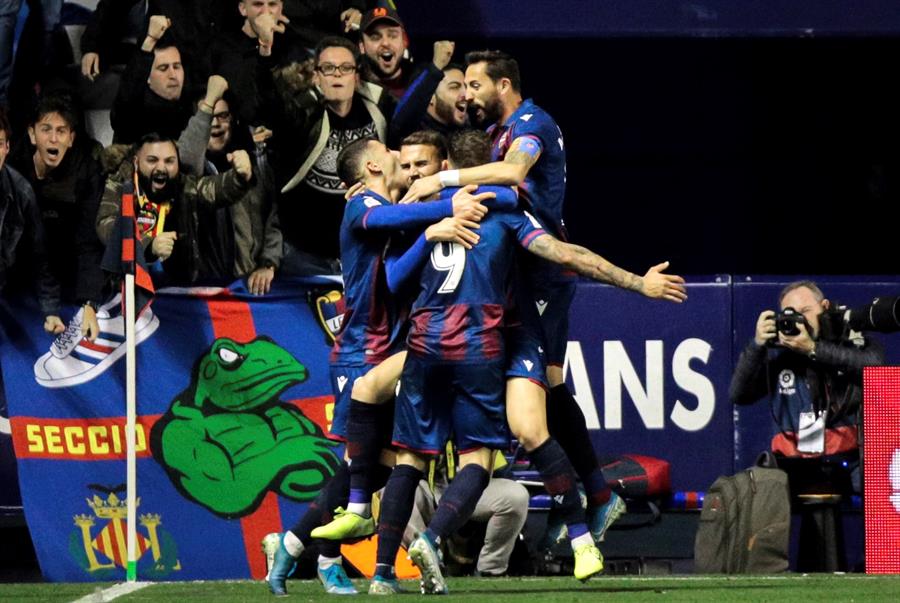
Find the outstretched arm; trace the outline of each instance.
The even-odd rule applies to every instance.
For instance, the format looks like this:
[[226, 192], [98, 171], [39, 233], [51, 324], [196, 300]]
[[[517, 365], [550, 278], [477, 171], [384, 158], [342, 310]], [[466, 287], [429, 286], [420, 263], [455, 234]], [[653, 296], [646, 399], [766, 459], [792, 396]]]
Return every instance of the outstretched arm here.
[[529, 251], [547, 260], [567, 267], [586, 277], [640, 293], [650, 298], [663, 299], [679, 303], [687, 299], [683, 277], [663, 273], [670, 263], [664, 262], [650, 268], [646, 274], [642, 277], [618, 267], [602, 257], [583, 247], [563, 242], [548, 234], [544, 234], [535, 238], [528, 246]]
[[532, 136], [520, 136], [513, 141], [503, 160], [482, 165], [458, 170], [447, 170], [414, 181], [400, 203], [406, 203], [427, 198], [443, 188], [451, 186], [463, 186], [471, 184], [491, 184], [509, 186], [516, 186], [522, 183], [533, 165], [537, 162], [542, 151], [538, 140]]

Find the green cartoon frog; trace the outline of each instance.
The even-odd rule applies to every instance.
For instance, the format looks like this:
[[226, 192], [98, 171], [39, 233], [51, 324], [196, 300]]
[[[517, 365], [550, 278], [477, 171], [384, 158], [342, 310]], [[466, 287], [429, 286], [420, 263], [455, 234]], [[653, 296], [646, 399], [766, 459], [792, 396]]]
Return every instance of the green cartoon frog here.
[[227, 338], [218, 338], [195, 365], [190, 386], [175, 398], [165, 415], [155, 424], [151, 433], [152, 452], [182, 494], [221, 516], [240, 517], [253, 512], [269, 490], [296, 501], [312, 500], [340, 464], [332, 449], [336, 445], [324, 437], [322, 431], [296, 408], [278, 400], [279, 393], [307, 378], [307, 369], [288, 352], [268, 338], [260, 337], [244, 345]]

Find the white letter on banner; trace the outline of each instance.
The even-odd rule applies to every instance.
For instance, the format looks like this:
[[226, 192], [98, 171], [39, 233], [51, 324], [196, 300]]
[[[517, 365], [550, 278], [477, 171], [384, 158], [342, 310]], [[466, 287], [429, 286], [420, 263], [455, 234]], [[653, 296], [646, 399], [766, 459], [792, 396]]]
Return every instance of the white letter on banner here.
[[693, 410], [689, 410], [680, 400], [676, 400], [671, 416], [672, 421], [679, 427], [686, 431], [700, 431], [711, 421], [715, 408], [715, 395], [713, 385], [708, 378], [690, 368], [690, 360], [697, 358], [707, 365], [711, 349], [710, 344], [698, 338], [691, 338], [684, 341], [677, 347], [672, 360], [674, 380], [681, 389], [697, 397], [697, 405]]
[[622, 392], [621, 385], [624, 385], [647, 429], [662, 429], [664, 425], [663, 368], [663, 341], [653, 340], [645, 343], [647, 390], [643, 387], [621, 341], [604, 341], [604, 397], [605, 423], [608, 429], [622, 429]]
[[576, 341], [568, 341], [563, 367], [563, 379], [571, 372], [573, 387], [573, 395], [576, 399], [584, 415], [588, 429], [600, 429], [600, 424], [580, 342]]

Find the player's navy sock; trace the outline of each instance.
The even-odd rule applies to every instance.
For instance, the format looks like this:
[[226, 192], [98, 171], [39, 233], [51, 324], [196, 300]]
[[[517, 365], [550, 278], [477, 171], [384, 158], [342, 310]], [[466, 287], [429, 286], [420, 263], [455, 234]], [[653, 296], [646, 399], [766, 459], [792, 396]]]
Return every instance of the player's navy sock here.
[[394, 468], [385, 488], [381, 503], [381, 509], [378, 527], [378, 540], [376, 562], [393, 567], [397, 552], [413, 509], [416, 489], [419, 482], [423, 477], [423, 473], [414, 467], [408, 465], [400, 464]]
[[549, 433], [559, 442], [583, 484], [587, 493], [589, 504], [600, 505], [608, 501], [611, 493], [598, 463], [582, 411], [565, 384], [561, 384], [551, 389], [547, 407], [547, 418]]
[[462, 468], [453, 479], [442, 497], [433, 517], [424, 533], [436, 544], [440, 538], [453, 533], [465, 524], [471, 516], [480, 497], [490, 481], [490, 475], [486, 469], [474, 464], [469, 464]]
[[[329, 523], [333, 518], [333, 511], [338, 507], [347, 506], [349, 482], [349, 468], [345, 461], [339, 467], [335, 474], [328, 482], [314, 501], [309, 504], [305, 513], [290, 530], [303, 544], [307, 548], [311, 542], [310, 533], [314, 528]], [[326, 556], [335, 556], [327, 553]]]
[[575, 472], [568, 458], [559, 443], [551, 437], [532, 451], [528, 452], [529, 457], [541, 476], [546, 490], [556, 502], [560, 519], [568, 526], [570, 539], [587, 532], [585, 516], [577, 486]]
[[385, 405], [366, 404], [352, 399], [350, 403], [347, 430], [347, 452], [350, 459], [350, 488], [356, 498], [359, 493], [368, 498], [366, 502], [370, 502], [373, 490], [371, 477], [374, 469], [378, 464], [380, 452], [384, 441], [384, 434], [380, 433], [379, 426], [384, 424], [382, 416], [385, 412], [392, 412], [392, 408]]

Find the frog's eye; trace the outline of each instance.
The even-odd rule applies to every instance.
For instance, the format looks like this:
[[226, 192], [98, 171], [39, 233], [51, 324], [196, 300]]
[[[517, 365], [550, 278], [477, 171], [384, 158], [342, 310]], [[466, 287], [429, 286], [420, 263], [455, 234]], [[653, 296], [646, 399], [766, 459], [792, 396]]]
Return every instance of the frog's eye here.
[[218, 352], [220, 359], [226, 364], [231, 364], [235, 362], [240, 356], [238, 353], [228, 348], [223, 347]]

